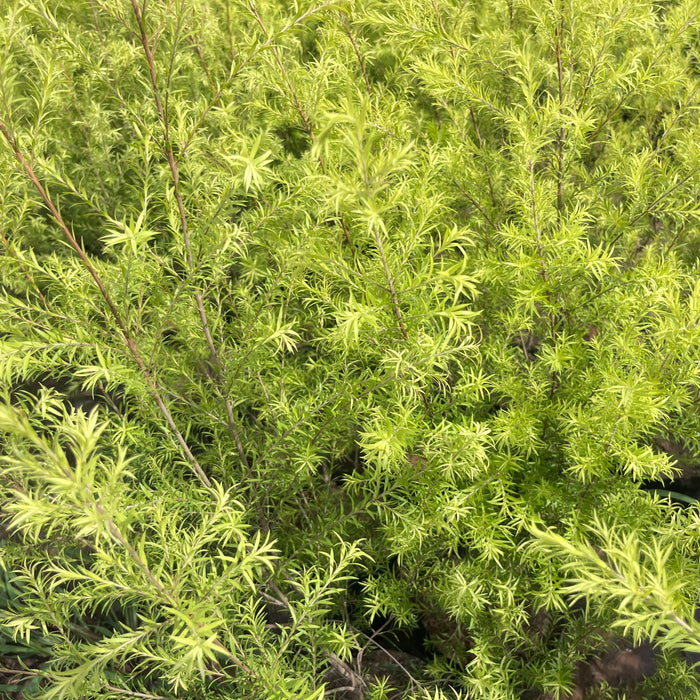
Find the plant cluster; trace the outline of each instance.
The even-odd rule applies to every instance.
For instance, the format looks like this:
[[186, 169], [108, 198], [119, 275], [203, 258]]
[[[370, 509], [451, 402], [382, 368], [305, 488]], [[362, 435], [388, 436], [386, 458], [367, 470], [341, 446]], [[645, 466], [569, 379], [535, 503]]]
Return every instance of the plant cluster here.
[[[31, 0], [7, 0], [0, 14], [0, 327], [2, 562], [0, 612], [3, 692], [38, 698], [320, 698], [345, 692], [368, 698], [566, 698], [574, 688], [576, 664], [606, 647], [611, 626], [632, 641], [651, 640], [658, 648], [658, 676], [643, 681], [644, 698], [700, 697], [682, 652], [700, 651], [700, 511], [641, 488], [678, 473], [670, 443], [689, 454], [700, 452], [700, 203], [700, 19], [696, 0], [329, 0]], [[420, 669], [403, 668], [405, 685], [363, 673], [362, 656], [379, 647], [392, 659], [392, 637], [418, 630], [424, 638]]]

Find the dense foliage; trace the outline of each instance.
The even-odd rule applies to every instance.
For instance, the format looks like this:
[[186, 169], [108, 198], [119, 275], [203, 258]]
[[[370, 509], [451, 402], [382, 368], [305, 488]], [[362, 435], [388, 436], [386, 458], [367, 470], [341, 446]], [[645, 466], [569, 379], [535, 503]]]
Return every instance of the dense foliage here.
[[[30, 698], [320, 698], [334, 690], [369, 698], [564, 698], [574, 685], [576, 664], [611, 643], [610, 626], [634, 643], [648, 638], [658, 646], [658, 673], [641, 686], [644, 698], [700, 697], [683, 651], [700, 651], [700, 512], [640, 488], [676, 474], [679, 458], [700, 454], [700, 222], [700, 21], [697, 0], [343, 0], [325, 3], [303, 0], [5, 0], [0, 22], [0, 352], [3, 549], [0, 594], [4, 692]], [[364, 670], [363, 657], [379, 647], [402, 668], [404, 685]], [[398, 638], [421, 637], [416, 669], [398, 663]]]

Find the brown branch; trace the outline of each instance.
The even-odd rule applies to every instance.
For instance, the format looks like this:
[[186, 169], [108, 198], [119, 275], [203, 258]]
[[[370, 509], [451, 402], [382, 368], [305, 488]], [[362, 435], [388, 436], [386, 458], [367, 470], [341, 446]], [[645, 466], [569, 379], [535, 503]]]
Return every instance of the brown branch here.
[[357, 272], [361, 274], [362, 270], [357, 255], [356, 249], [350, 237], [347, 225], [341, 213], [339, 218], [344, 235], [346, 241], [350, 247], [353, 254], [353, 259], [354, 259]]
[[[132, 7], [137, 20], [141, 39], [149, 69], [152, 89], [164, 135], [164, 149], [173, 181], [174, 193], [178, 209], [189, 271], [194, 269], [194, 258], [192, 253], [188, 222], [180, 186], [179, 168], [170, 139], [169, 124], [158, 87], [157, 74], [154, 57], [150, 47], [142, 14], [136, 0], [131, 0]], [[204, 305], [202, 293], [196, 291], [194, 295], [197, 308], [210, 356], [210, 360], [215, 371], [217, 382], [220, 386], [224, 385], [222, 364], [210, 330], [210, 326]], [[220, 391], [225, 403], [230, 431], [234, 438], [239, 456], [243, 465], [249, 470], [249, 465], [241, 439], [233, 411], [233, 407], [228, 392]]]
[[364, 61], [362, 57], [357, 44], [351, 30], [348, 22], [343, 13], [341, 11], [340, 16], [341, 20], [345, 27], [349, 38], [361, 68], [368, 93], [371, 97], [372, 93], [371, 84], [369, 80]]
[[92, 2], [88, 2], [90, 7], [97, 32], [101, 43], [104, 48], [105, 44], [105, 40], [103, 32], [100, 24], [98, 15], [96, 10]]
[[214, 84], [211, 77], [211, 73], [208, 64], [201, 48], [193, 34], [190, 38], [190, 41], [194, 49], [205, 72], [210, 88], [214, 89]]
[[408, 341], [408, 335], [405, 326], [394, 284], [388, 265], [388, 263], [377, 227], [374, 227], [374, 237], [378, 248], [389, 290], [391, 298], [393, 311], [404, 339]]
[[542, 232], [540, 227], [536, 204], [536, 198], [534, 174], [534, 164], [532, 160], [529, 162], [530, 184], [530, 190], [532, 206], [533, 224], [537, 237], [537, 250], [541, 265], [541, 272], [543, 281], [547, 282], [547, 275], [544, 260], [544, 252], [542, 242]]
[[[558, 160], [557, 185], [557, 218], [561, 222], [564, 204], [564, 196], [563, 192], [564, 180], [564, 144], [566, 136], [566, 130], [564, 126], [561, 126], [557, 140], [557, 156]], [[563, 79], [563, 66], [562, 57], [561, 36], [563, 28], [563, 15], [562, 13], [561, 24], [555, 28], [555, 50], [557, 62], [558, 82], [559, 112], [560, 119], [563, 118], [563, 104], [564, 100]]]
[[[534, 172], [534, 164], [532, 160], [529, 163], [530, 185], [532, 204], [533, 223], [537, 237], [537, 249], [540, 262], [542, 279], [547, 284], [548, 278], [545, 262], [544, 250], [542, 242], [542, 230], [540, 226], [536, 203], [536, 198]], [[548, 316], [552, 341], [556, 341], [556, 321], [553, 311], [550, 309]], [[553, 384], [550, 384], [550, 390], [553, 390]], [[552, 378], [556, 373], [552, 372], [551, 374]]]
[[113, 316], [125, 337], [130, 347], [133, 342], [129, 337], [128, 331], [122, 318], [98, 274], [82, 248], [66, 225], [60, 214], [37, 177], [32, 167], [26, 160], [17, 143], [10, 133], [4, 122], [0, 119], [0, 130], [7, 141], [25, 173], [30, 179], [49, 209], [53, 217], [61, 228], [64, 235], [87, 269], [99, 289]]
[[159, 394], [154, 377], [141, 358], [136, 341], [132, 338], [125, 321], [119, 312], [96, 270], [82, 248], [68, 228], [60, 213], [37, 177], [31, 165], [27, 162], [16, 141], [2, 120], [0, 120], [0, 131], [7, 141], [25, 173], [39, 193], [71, 246], [75, 251], [93, 279], [109, 309], [111, 315], [119, 327], [129, 352], [142, 372], [148, 384], [160, 410], [200, 480], [207, 488], [211, 488], [211, 482], [197, 461], [175, 423], [170, 412]]

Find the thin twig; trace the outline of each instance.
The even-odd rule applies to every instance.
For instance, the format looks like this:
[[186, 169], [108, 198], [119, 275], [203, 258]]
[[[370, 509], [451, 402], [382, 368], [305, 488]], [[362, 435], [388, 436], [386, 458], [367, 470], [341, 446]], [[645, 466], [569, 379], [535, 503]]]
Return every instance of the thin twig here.
[[49, 310], [48, 302], [34, 279], [29, 271], [24, 265], [19, 255], [9, 241], [1, 231], [0, 234], [0, 239], [10, 255], [15, 258], [20, 269], [23, 273], [28, 281], [32, 284], [47, 311]]
[[403, 319], [402, 313], [400, 308], [397, 294], [395, 290], [394, 282], [389, 269], [387, 260], [379, 233], [378, 227], [374, 226], [374, 236], [378, 249], [382, 263], [390, 293], [393, 311], [404, 339], [408, 341], [408, 334]]
[[477, 209], [482, 215], [490, 226], [496, 231], [498, 230], [498, 226], [496, 224], [488, 215], [481, 205], [479, 205], [478, 201], [467, 192], [457, 181], [453, 179], [452, 182], [459, 190]]
[[[142, 45], [146, 56], [154, 99], [163, 130], [165, 153], [173, 182], [173, 187], [180, 220], [188, 266], [190, 271], [195, 267], [192, 250], [187, 216], [181, 191], [179, 169], [170, 139], [169, 122], [158, 85], [155, 61], [148, 39], [142, 13], [136, 0], [131, 0], [132, 7], [137, 20]], [[233, 436], [240, 459], [245, 468], [250, 469], [238, 428], [229, 394], [221, 388], [225, 385], [223, 369], [218, 351], [213, 340], [207, 315], [204, 307], [203, 296], [199, 291], [195, 291], [194, 296], [201, 324], [209, 351], [211, 362], [214, 368], [219, 389], [225, 402], [230, 431]]]
[[[289, 75], [280, 57], [276, 46], [271, 44], [275, 59], [290, 92], [295, 106], [301, 118], [308, 136], [313, 145], [315, 142], [314, 132], [309, 119], [303, 109], [297, 94], [292, 83]], [[356, 249], [352, 242], [347, 226], [341, 213], [339, 217], [346, 241], [351, 249], [356, 268], [361, 272], [359, 260], [357, 256]], [[271, 37], [268, 36], [268, 32], [254, 4], [250, 2], [250, 9], [266, 38], [266, 44], [271, 42]], [[320, 150], [317, 156], [322, 172], [326, 173], [326, 166]], [[364, 74], [364, 65], [358, 52], [358, 59], [360, 60]], [[371, 88], [368, 81], [367, 83], [371, 95]], [[366, 81], [368, 76], [365, 74]]]
[[346, 18], [344, 14], [341, 11], [340, 16], [341, 20], [345, 27], [354, 51], [359, 62], [366, 86], [367, 87], [368, 95], [372, 96], [372, 88], [369, 80], [364, 61], [360, 53], [359, 49]]
[[[601, 122], [598, 127], [588, 138], [589, 142], [593, 143], [603, 129], [624, 105], [627, 101], [636, 91], [635, 86], [630, 86], [625, 92], [615, 106], [605, 117]], [[646, 69], [645, 73], [648, 74], [651, 69], [655, 66], [677, 39], [686, 29], [692, 25], [695, 17], [691, 17], [674, 35], [666, 44], [661, 52], [657, 55]]]
[[0, 120], [0, 131], [7, 141], [25, 173], [29, 178], [41, 196], [71, 246], [75, 251], [93, 279], [109, 309], [110, 313], [119, 327], [130, 354], [134, 359], [145, 378], [160, 410], [174, 434], [183, 451], [192, 465], [199, 479], [208, 489], [212, 484], [192, 453], [187, 443], [175, 423], [173, 418], [158, 391], [154, 378], [142, 359], [136, 342], [132, 337], [126, 324], [96, 270], [82, 248], [68, 228], [60, 213], [37, 177], [31, 165], [27, 162], [16, 141], [2, 120]]
[[544, 258], [544, 251], [542, 241], [542, 232], [540, 226], [536, 203], [536, 196], [534, 174], [534, 163], [530, 159], [529, 164], [531, 204], [533, 219], [533, 224], [537, 238], [537, 246], [538, 256], [540, 260], [541, 274], [544, 282], [548, 281]]
[[[566, 129], [562, 124], [557, 140], [557, 156], [558, 162], [557, 181], [557, 217], [560, 224], [562, 218], [564, 203], [564, 196], [563, 192], [564, 182], [564, 145], [566, 137]], [[563, 118], [564, 90], [563, 87], [563, 66], [562, 57], [561, 36], [563, 29], [563, 12], [562, 14], [560, 25], [555, 28], [555, 50], [557, 63], [558, 83], [559, 113], [560, 120]]]
[[483, 141], [473, 107], [470, 104], [469, 108], [470, 116], [476, 134], [480, 149], [483, 155], [483, 161], [485, 168], [492, 203], [494, 208], [498, 209], [498, 204], [496, 200], [495, 194], [489, 161], [490, 159], [486, 151], [485, 145]]
[[171, 700], [165, 696], [151, 695], [153, 694], [142, 693], [121, 688], [107, 684], [104, 687], [109, 690], [117, 693], [131, 697], [142, 698], [149, 700]]
[[652, 212], [656, 206], [658, 204], [663, 200], [693, 177], [700, 170], [700, 166], [697, 166], [684, 178], [660, 195], [639, 214], [634, 217], [620, 232], [610, 243], [610, 247], [614, 246], [623, 234], [638, 222], [642, 218]]

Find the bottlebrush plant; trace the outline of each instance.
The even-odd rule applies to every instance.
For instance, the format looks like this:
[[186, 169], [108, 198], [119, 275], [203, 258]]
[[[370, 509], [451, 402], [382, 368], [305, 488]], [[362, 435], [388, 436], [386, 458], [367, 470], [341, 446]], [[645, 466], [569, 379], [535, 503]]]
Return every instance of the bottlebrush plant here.
[[[576, 667], [620, 638], [656, 644], [658, 672], [638, 684], [639, 698], [700, 697], [683, 652], [700, 651], [700, 511], [643, 488], [679, 473], [673, 445], [686, 456], [700, 453], [700, 205], [700, 22], [696, 0], [469, 0], [254, 0], [8, 0], [0, 11], [0, 105], [0, 451], [2, 463], [1, 681], [7, 697], [68, 698], [495, 698], [567, 698], [576, 692]], [[392, 672], [370, 671], [370, 654], [384, 653]], [[595, 697], [621, 697], [619, 689], [602, 684]]]

